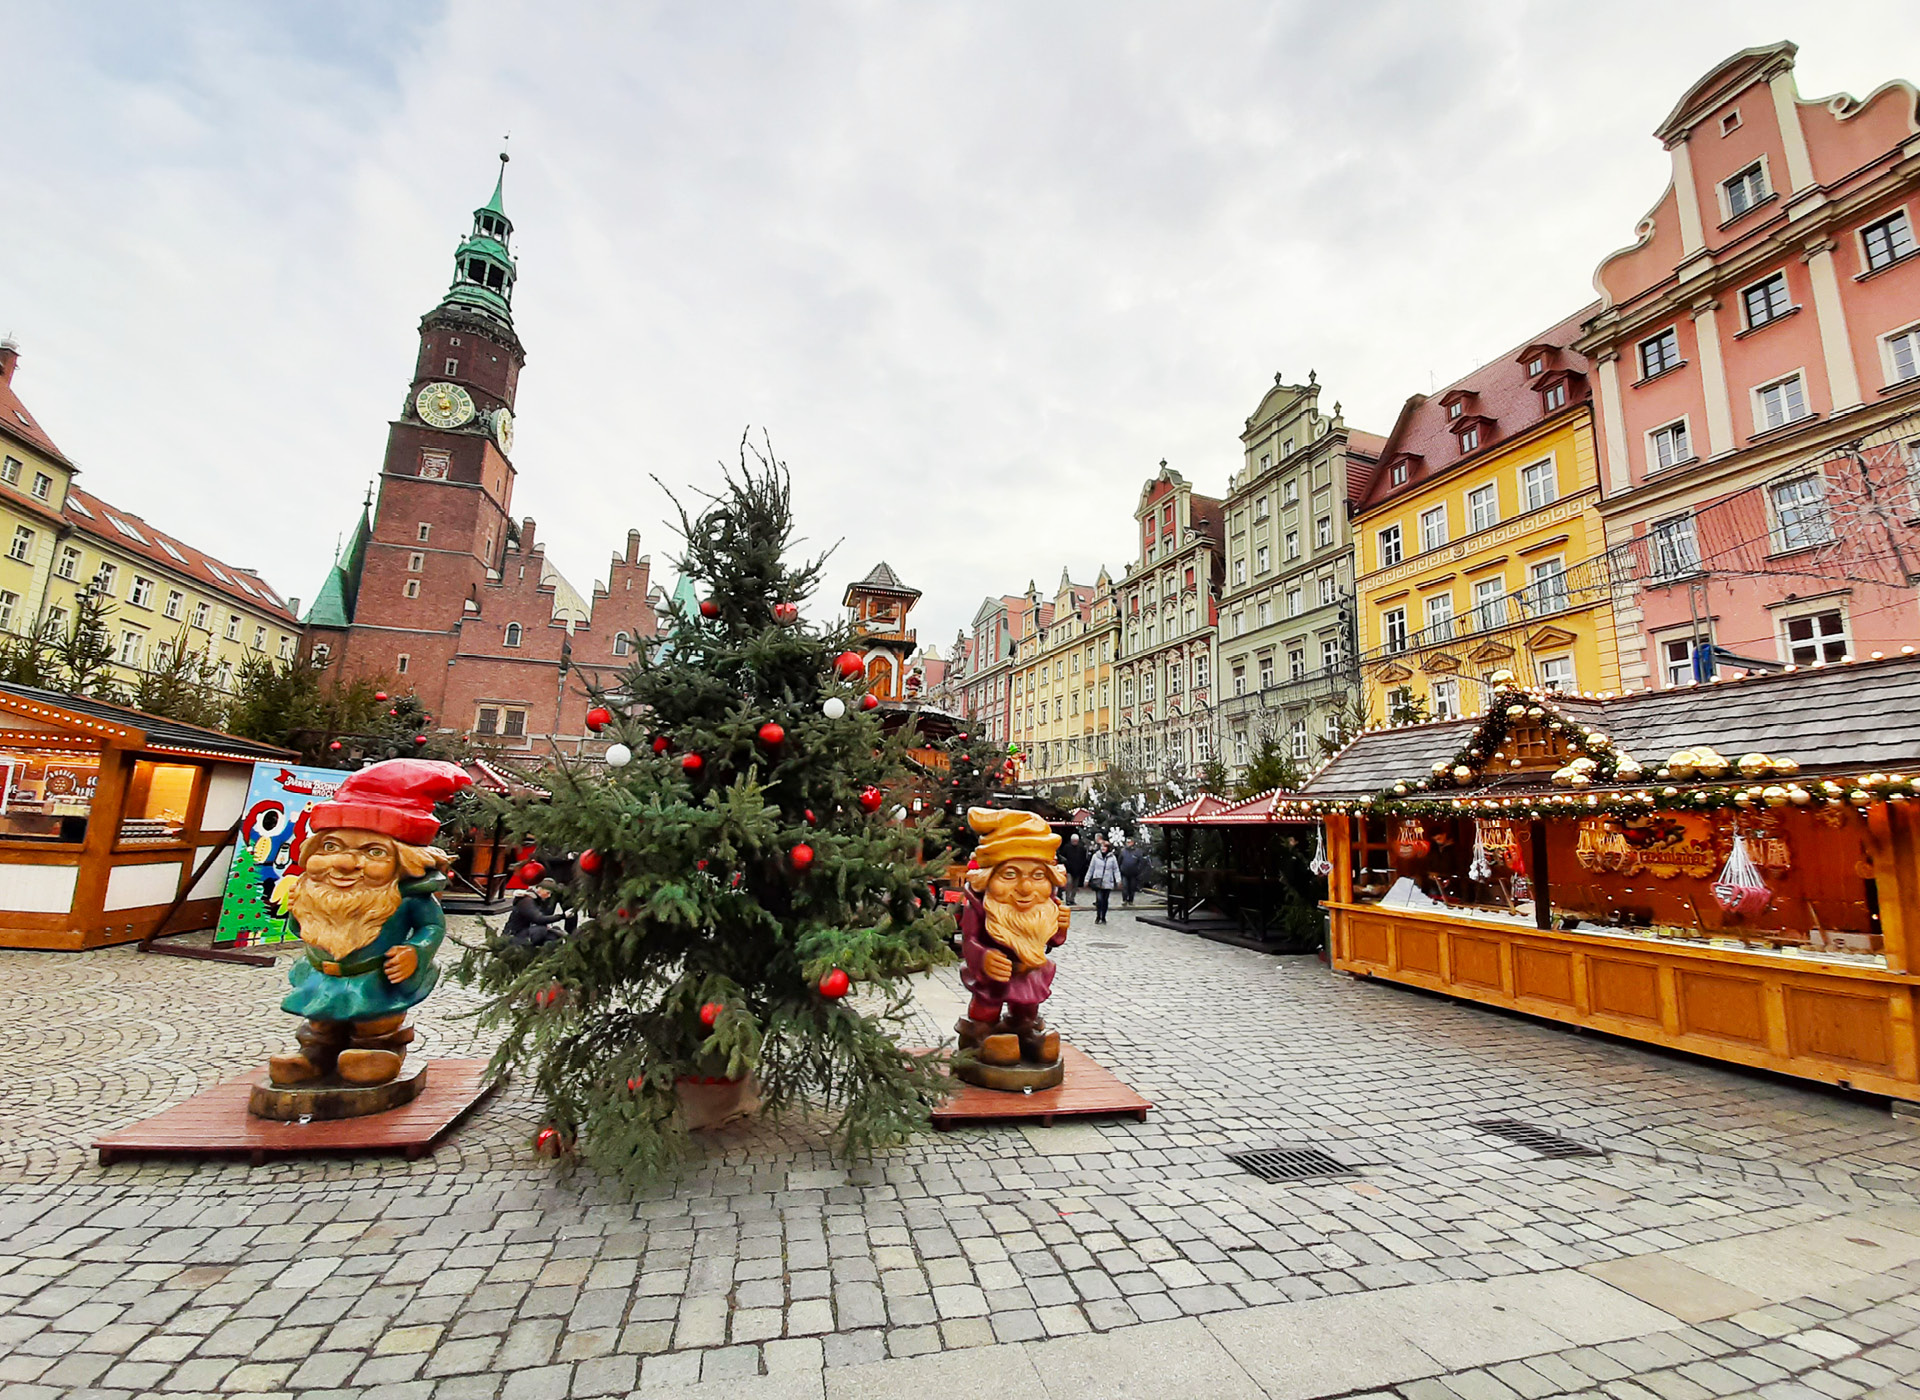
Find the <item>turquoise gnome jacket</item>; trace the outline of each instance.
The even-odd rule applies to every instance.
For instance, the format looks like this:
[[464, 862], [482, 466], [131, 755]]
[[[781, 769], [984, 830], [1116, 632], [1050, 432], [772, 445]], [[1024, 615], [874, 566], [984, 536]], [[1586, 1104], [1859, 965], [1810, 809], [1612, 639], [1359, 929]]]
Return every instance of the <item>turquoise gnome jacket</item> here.
[[[437, 983], [439, 973], [432, 960], [445, 934], [445, 917], [434, 894], [448, 883], [438, 872], [400, 883], [401, 905], [385, 922], [378, 937], [337, 963], [330, 962], [324, 952], [310, 945], [303, 945], [304, 956], [295, 960], [288, 974], [293, 989], [281, 1004], [284, 1011], [310, 1020], [348, 1022], [375, 1020], [407, 1010], [424, 999]], [[398, 984], [387, 979], [383, 964], [387, 953], [405, 943], [419, 955], [414, 976]]]

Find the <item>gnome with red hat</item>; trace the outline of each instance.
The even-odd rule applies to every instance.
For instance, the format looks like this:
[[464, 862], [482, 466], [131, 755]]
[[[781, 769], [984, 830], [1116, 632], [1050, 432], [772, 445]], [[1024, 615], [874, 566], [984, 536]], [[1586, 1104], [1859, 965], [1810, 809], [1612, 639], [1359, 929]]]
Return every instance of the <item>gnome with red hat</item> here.
[[333, 1074], [349, 1085], [380, 1085], [397, 1078], [413, 1030], [404, 1025], [407, 1011], [426, 997], [439, 978], [432, 960], [445, 932], [444, 916], [434, 893], [445, 886], [450, 857], [432, 844], [440, 829], [433, 807], [472, 784], [470, 776], [452, 763], [404, 758], [377, 763], [344, 779], [331, 799], [309, 809], [309, 835], [299, 853], [299, 873], [284, 877], [274, 892], [305, 948], [290, 970], [291, 991], [281, 1009], [304, 1018], [297, 1052], [270, 1059], [270, 1082], [280, 1086], [311, 1084]]

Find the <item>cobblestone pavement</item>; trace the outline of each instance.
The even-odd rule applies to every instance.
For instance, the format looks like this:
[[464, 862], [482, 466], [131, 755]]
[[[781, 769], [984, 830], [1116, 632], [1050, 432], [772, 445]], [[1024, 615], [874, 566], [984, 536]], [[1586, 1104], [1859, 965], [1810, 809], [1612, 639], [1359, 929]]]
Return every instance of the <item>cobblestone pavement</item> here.
[[[92, 1138], [261, 1063], [293, 1025], [276, 1007], [283, 972], [113, 951], [0, 956], [0, 1368], [4, 1396], [242, 1393], [518, 1400], [654, 1391], [715, 1396], [863, 1396], [941, 1389], [1063, 1395], [1661, 1396], [1906, 1394], [1900, 1378], [1920, 1375], [1920, 1127], [1872, 1101], [1622, 1045], [1163, 931], [1124, 915], [1097, 929], [1083, 908], [1064, 954], [1053, 1018], [1068, 1037], [1156, 1103], [1149, 1120], [936, 1134], [847, 1170], [808, 1123], [714, 1133], [682, 1179], [636, 1199], [532, 1156], [533, 1104], [509, 1085], [423, 1161], [356, 1157], [265, 1165], [151, 1160], [97, 1168]], [[1242, 1173], [1225, 1152], [1279, 1143], [1317, 1146], [1357, 1169], [1352, 1177], [1281, 1186]], [[1515, 1117], [1604, 1148], [1604, 1156], [1547, 1161], [1472, 1129], [1472, 1119]], [[422, 1008], [423, 1054], [481, 1054], [452, 987]], [[928, 1036], [958, 1008], [950, 970], [923, 993]]]

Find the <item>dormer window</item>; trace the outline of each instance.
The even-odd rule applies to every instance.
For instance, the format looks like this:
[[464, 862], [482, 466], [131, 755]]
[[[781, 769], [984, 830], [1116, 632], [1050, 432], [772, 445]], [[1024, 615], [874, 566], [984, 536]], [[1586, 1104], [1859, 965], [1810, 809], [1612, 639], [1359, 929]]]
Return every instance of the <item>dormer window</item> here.
[[1480, 440], [1480, 431], [1478, 427], [1471, 427], [1466, 429], [1459, 434], [1460, 447], [1463, 455], [1477, 450]]
[[1404, 485], [1408, 481], [1409, 471], [1408, 464], [1404, 462], [1397, 462], [1390, 468], [1390, 484], [1394, 486]]
[[1459, 418], [1462, 414], [1464, 410], [1464, 406], [1463, 402], [1455, 401], [1448, 406], [1447, 413], [1450, 420]]
[[1526, 372], [1529, 377], [1537, 376], [1544, 371], [1545, 364], [1544, 357], [1537, 356], [1527, 361]]
[[1552, 412], [1564, 407], [1568, 401], [1568, 389], [1565, 380], [1554, 383], [1543, 392], [1543, 409], [1547, 412]]

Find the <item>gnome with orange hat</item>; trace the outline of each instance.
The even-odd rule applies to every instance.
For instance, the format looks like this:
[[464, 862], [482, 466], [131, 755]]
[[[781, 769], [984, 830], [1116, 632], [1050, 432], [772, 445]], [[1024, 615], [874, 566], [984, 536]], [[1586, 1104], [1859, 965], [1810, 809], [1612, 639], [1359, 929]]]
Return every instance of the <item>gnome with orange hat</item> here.
[[960, 921], [963, 984], [972, 995], [968, 1011], [956, 1025], [961, 1049], [975, 1050], [980, 1063], [1004, 1067], [1022, 1061], [1051, 1066], [1059, 1060], [1059, 1036], [1048, 1031], [1038, 1009], [1049, 995], [1056, 967], [1046, 953], [1066, 940], [1071, 913], [1054, 895], [1068, 882], [1066, 872], [1056, 861], [1060, 839], [1039, 816], [1027, 812], [974, 808], [967, 813], [970, 827], [982, 836], [965, 879], [970, 891]]
[[274, 893], [305, 947], [290, 969], [291, 990], [281, 1008], [307, 1021], [297, 1034], [300, 1050], [270, 1059], [269, 1080], [278, 1087], [309, 1084], [335, 1074], [348, 1085], [380, 1085], [398, 1077], [413, 1030], [404, 1026], [407, 1011], [427, 996], [439, 978], [432, 960], [446, 927], [435, 892], [444, 887], [451, 858], [432, 844], [440, 829], [433, 807], [472, 784], [469, 775], [451, 762], [395, 758], [356, 772], [343, 781], [332, 798], [309, 809], [309, 835], [299, 852], [299, 872], [282, 878]]

